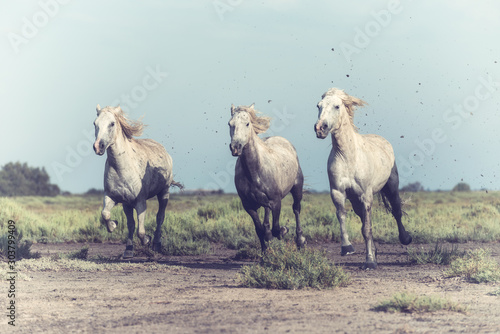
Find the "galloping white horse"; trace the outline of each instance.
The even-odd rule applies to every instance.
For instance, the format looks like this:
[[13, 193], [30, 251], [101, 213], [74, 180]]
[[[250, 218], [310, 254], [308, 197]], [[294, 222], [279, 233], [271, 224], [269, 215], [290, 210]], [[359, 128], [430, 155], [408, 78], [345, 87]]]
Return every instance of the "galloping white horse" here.
[[377, 265], [372, 235], [371, 214], [373, 195], [380, 192], [386, 206], [392, 213], [397, 222], [400, 242], [405, 245], [411, 243], [412, 239], [409, 233], [407, 233], [401, 221], [402, 213], [399, 192], [399, 178], [392, 146], [387, 140], [377, 135], [362, 135], [358, 133], [353, 121], [354, 109], [366, 103], [360, 99], [347, 95], [343, 90], [332, 88], [322, 95], [322, 99], [317, 106], [319, 110], [318, 120], [315, 125], [315, 131], [318, 138], [325, 139], [330, 132], [332, 136], [332, 149], [329, 157], [327, 170], [329, 178], [332, 200], [337, 210], [336, 214], [340, 224], [342, 248], [341, 255], [353, 254], [354, 249], [349, 240], [345, 225], [346, 210], [344, 201], [349, 198], [355, 212], [360, 218], [362, 222], [362, 232], [366, 247], [366, 260], [363, 269], [375, 269]]
[[[293, 210], [296, 220], [296, 242], [298, 247], [304, 246], [305, 241], [302, 232], [299, 218], [303, 188], [303, 176], [295, 149], [289, 141], [282, 137], [275, 136], [263, 139], [259, 138], [257, 134], [265, 132], [269, 127], [270, 121], [269, 117], [257, 116], [253, 103], [250, 107], [243, 106], [235, 107], [231, 105], [231, 118], [229, 122], [231, 140], [230, 149], [233, 156], [238, 156], [235, 169], [235, 185], [243, 206], [253, 220], [261, 244], [262, 252], [266, 249], [265, 241], [269, 241], [274, 237], [280, 238], [289, 231], [286, 227], [280, 228], [279, 219], [281, 208], [281, 200], [290, 192], [294, 200], [293, 205]], [[257, 210], [263, 206], [265, 209], [264, 224], [261, 223]], [[270, 231], [269, 216], [271, 210], [272, 212], [273, 225]]]
[[135, 227], [133, 209], [137, 211], [138, 221], [138, 236], [144, 246], [149, 244], [151, 238], [145, 234], [144, 221], [147, 204], [147, 199], [157, 196], [159, 207], [156, 218], [157, 225], [153, 241], [153, 248], [156, 252], [161, 250], [161, 230], [169, 197], [169, 189], [171, 185], [182, 187], [172, 179], [172, 159], [162, 145], [150, 139], [136, 139], [132, 137], [142, 135], [143, 124], [139, 121], [134, 122], [127, 119], [120, 107], [108, 107], [102, 108], [97, 104], [97, 117], [94, 122], [96, 139], [93, 147], [96, 154], [100, 156], [107, 152], [107, 156], [104, 177], [104, 200], [101, 218], [110, 233], [116, 228], [117, 222], [110, 219], [110, 210], [118, 203], [123, 203], [123, 209], [127, 217], [128, 237], [123, 258], [133, 258], [133, 238]]

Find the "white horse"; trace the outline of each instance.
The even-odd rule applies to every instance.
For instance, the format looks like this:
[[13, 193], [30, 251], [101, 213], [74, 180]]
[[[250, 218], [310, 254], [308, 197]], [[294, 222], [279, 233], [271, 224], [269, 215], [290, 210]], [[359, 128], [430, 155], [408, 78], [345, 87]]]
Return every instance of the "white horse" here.
[[[253, 220], [261, 244], [262, 252], [267, 248], [265, 243], [274, 237], [281, 239], [289, 230], [285, 227], [280, 228], [279, 219], [281, 208], [281, 200], [290, 192], [294, 200], [293, 205], [293, 210], [296, 220], [296, 242], [298, 247], [302, 247], [305, 243], [305, 239], [302, 235], [299, 216], [301, 209], [301, 203], [303, 188], [303, 176], [295, 149], [291, 143], [284, 138], [276, 136], [262, 139], [256, 134], [265, 132], [269, 127], [270, 121], [269, 117], [257, 116], [253, 103], [250, 107], [243, 106], [235, 107], [231, 105], [231, 118], [229, 122], [231, 140], [230, 149], [233, 156], [238, 156], [235, 169], [235, 184], [244, 208]], [[261, 223], [257, 210], [263, 206], [265, 209], [264, 224]], [[269, 221], [270, 210], [272, 213], [273, 225], [271, 231]]]
[[386, 206], [392, 213], [397, 222], [400, 242], [405, 245], [409, 244], [412, 240], [411, 236], [407, 233], [401, 221], [402, 213], [399, 192], [399, 178], [392, 146], [387, 140], [377, 135], [362, 135], [358, 133], [353, 121], [354, 109], [366, 103], [360, 99], [348, 95], [342, 90], [333, 87], [325, 93], [317, 106], [319, 110], [318, 120], [315, 125], [315, 131], [318, 138], [325, 139], [330, 132], [332, 136], [332, 148], [328, 161], [327, 169], [330, 183], [331, 197], [336, 208], [340, 227], [342, 247], [341, 256], [353, 253], [354, 249], [349, 240], [345, 225], [346, 210], [344, 201], [349, 198], [355, 212], [360, 218], [362, 222], [362, 232], [366, 247], [366, 260], [363, 269], [375, 269], [377, 265], [372, 234], [371, 217], [372, 202], [374, 194], [380, 192]]
[[104, 201], [101, 219], [110, 233], [116, 228], [117, 222], [110, 219], [110, 211], [118, 203], [122, 203], [125, 214], [127, 218], [128, 236], [124, 258], [133, 258], [133, 238], [135, 227], [133, 209], [137, 211], [138, 221], [138, 229], [137, 234], [143, 245], [149, 244], [151, 238], [145, 234], [144, 222], [147, 205], [147, 199], [157, 196], [159, 207], [156, 218], [156, 229], [153, 241], [153, 248], [156, 252], [161, 250], [161, 230], [169, 197], [169, 189], [171, 185], [182, 187], [172, 179], [172, 159], [162, 145], [150, 139], [136, 139], [132, 137], [142, 135], [143, 124], [139, 121], [134, 122], [127, 119], [120, 107], [108, 107], [102, 108], [97, 104], [97, 117], [94, 122], [96, 139], [93, 147], [96, 154], [100, 156], [107, 152], [107, 156], [104, 177]]

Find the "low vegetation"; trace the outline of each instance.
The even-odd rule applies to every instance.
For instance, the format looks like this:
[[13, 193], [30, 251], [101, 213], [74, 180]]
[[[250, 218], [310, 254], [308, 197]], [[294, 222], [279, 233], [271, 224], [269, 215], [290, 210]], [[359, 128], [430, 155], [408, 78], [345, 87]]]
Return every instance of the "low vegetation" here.
[[[167, 215], [163, 228], [162, 253], [172, 255], [209, 254], [215, 246], [237, 250], [240, 257], [255, 257], [259, 252], [255, 245], [257, 239], [252, 221], [243, 208], [237, 195], [220, 195], [208, 196], [172, 196], [167, 209]], [[5, 225], [9, 219], [16, 221], [16, 228], [25, 241], [46, 243], [63, 242], [90, 242], [125, 241], [127, 232], [126, 221], [121, 206], [114, 207], [111, 218], [118, 221], [118, 228], [111, 234], [100, 224], [101, 196], [85, 196], [26, 197], [0, 198], [0, 240], [5, 230]], [[500, 240], [500, 192], [417, 192], [404, 194], [406, 217], [404, 221], [405, 226], [412, 235], [414, 243], [432, 244], [437, 242], [464, 243], [470, 241], [486, 242]], [[339, 228], [334, 207], [328, 194], [305, 194], [302, 204], [301, 218], [304, 235], [309, 243], [331, 241], [340, 242]], [[372, 214], [373, 234], [376, 242], [399, 244], [398, 233], [394, 219], [388, 214], [380, 203], [375, 203]], [[289, 195], [283, 202], [280, 223], [289, 227], [290, 232], [286, 237], [287, 241], [295, 237], [294, 215], [291, 208], [292, 200]], [[347, 229], [352, 242], [363, 242], [360, 220], [348, 206]], [[152, 235], [155, 228], [156, 200], [149, 200], [145, 226], [148, 234]], [[438, 250], [433, 254], [419, 254], [432, 258], [424, 261], [442, 261], [437, 259], [444, 250]]]
[[242, 286], [247, 287], [275, 289], [290, 289], [292, 290], [306, 288], [324, 289], [345, 286], [349, 283], [349, 275], [340, 267], [336, 266], [329, 261], [323, 252], [309, 249], [298, 250], [292, 242], [284, 243], [276, 240], [270, 243], [270, 246], [263, 255], [261, 261], [252, 265], [243, 267], [239, 275], [239, 279]]
[[458, 244], [452, 244], [449, 248], [444, 246], [440, 243], [436, 242], [434, 249], [430, 250], [431, 251], [425, 250], [422, 246], [419, 251], [413, 247], [408, 247], [408, 254], [409, 262], [413, 264], [419, 264], [419, 265], [432, 263], [433, 264], [444, 265], [448, 265], [454, 260], [464, 255], [465, 253], [458, 250]]
[[393, 313], [397, 312], [404, 313], [429, 313], [440, 311], [448, 311], [466, 313], [467, 308], [459, 304], [441, 298], [436, 296], [419, 296], [409, 293], [404, 292], [395, 294], [391, 300], [384, 301], [371, 308], [375, 311], [380, 311]]
[[474, 283], [480, 283], [495, 282], [500, 280], [500, 267], [496, 260], [491, 257], [488, 251], [482, 249], [470, 250], [462, 257], [457, 258], [451, 262], [450, 267], [446, 274], [449, 277], [463, 277], [466, 281]]

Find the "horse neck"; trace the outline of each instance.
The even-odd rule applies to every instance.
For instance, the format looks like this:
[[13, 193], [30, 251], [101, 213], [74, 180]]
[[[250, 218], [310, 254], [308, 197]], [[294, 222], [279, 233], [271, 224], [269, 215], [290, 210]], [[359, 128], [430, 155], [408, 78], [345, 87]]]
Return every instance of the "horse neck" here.
[[261, 156], [264, 143], [255, 133], [252, 133], [249, 141], [243, 150], [241, 157], [243, 167], [245, 171], [250, 177], [253, 180], [255, 180], [261, 165], [260, 160], [261, 162]]
[[351, 123], [348, 115], [344, 113], [344, 115], [341, 119], [341, 126], [336, 130], [332, 134], [332, 148], [337, 154], [342, 156], [345, 160], [355, 156], [353, 152], [356, 152], [357, 147], [357, 140], [359, 135], [356, 131]]
[[113, 144], [108, 147], [107, 152], [107, 159], [110, 165], [117, 170], [120, 171], [120, 170], [125, 171], [127, 170], [130, 164], [131, 159], [126, 157], [130, 154], [129, 153], [131, 148], [131, 144], [129, 140], [121, 133], [117, 135], [117, 136]]

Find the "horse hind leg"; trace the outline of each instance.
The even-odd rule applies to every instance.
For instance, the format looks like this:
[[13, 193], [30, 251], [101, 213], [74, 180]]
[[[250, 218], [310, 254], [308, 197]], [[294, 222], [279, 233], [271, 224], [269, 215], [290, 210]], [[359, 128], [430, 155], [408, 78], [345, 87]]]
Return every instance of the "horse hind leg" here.
[[399, 238], [400, 242], [404, 245], [408, 245], [412, 242], [412, 238], [410, 234], [406, 231], [402, 222], [402, 208], [401, 201], [399, 193], [399, 179], [398, 172], [396, 164], [394, 164], [391, 174], [386, 184], [381, 191], [383, 196], [389, 201], [390, 207], [386, 206], [391, 212], [397, 223], [399, 234]]
[[147, 207], [146, 201], [140, 201], [142, 202], [138, 202], [135, 208], [137, 212], [138, 220], [138, 227], [137, 234], [143, 246], [149, 245], [151, 238], [150, 236], [146, 235], [145, 230], [144, 224], [145, 222], [145, 215]]
[[160, 252], [161, 250], [161, 241], [162, 227], [165, 217], [165, 213], [169, 199], [169, 194], [168, 190], [157, 195], [158, 202], [159, 204], [159, 208], [156, 217], [156, 224], [157, 224], [153, 240], [153, 246], [152, 244], [153, 251]]
[[296, 244], [299, 249], [303, 247], [306, 243], [306, 238], [302, 235], [303, 233], [300, 222], [301, 202], [303, 194], [303, 189], [302, 183], [294, 186], [291, 191], [292, 196], [294, 201], [292, 206], [295, 217], [296, 223]]

